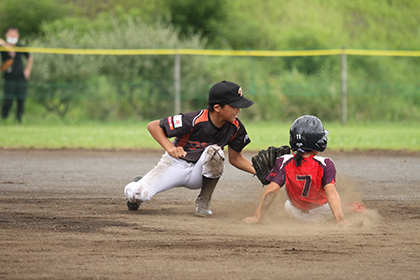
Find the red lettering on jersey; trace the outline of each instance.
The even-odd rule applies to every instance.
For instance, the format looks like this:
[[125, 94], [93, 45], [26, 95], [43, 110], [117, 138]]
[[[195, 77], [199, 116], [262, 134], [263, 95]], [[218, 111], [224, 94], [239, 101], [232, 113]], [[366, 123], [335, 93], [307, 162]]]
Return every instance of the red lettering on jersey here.
[[209, 146], [207, 145], [211, 145], [209, 143], [196, 141], [189, 141], [187, 142], [191, 145], [190, 149], [193, 150], [194, 150], [198, 148], [203, 148]]

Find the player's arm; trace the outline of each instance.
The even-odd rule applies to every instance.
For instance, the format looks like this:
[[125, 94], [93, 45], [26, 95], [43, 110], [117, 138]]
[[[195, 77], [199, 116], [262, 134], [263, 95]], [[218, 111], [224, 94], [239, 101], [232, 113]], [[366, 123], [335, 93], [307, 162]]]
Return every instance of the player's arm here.
[[12, 58], [15, 57], [15, 53], [13, 47], [14, 46], [12, 46], [2, 39], [0, 37], [0, 46], [2, 46], [8, 50], [9, 52], [9, 54]]
[[7, 42], [0, 38], [0, 45], [6, 48], [11, 51], [13, 50], [13, 47], [7, 43]]
[[256, 174], [254, 167], [253, 167], [251, 162], [240, 153], [236, 151], [230, 147], [228, 147], [229, 162], [234, 166], [239, 169], [250, 173], [252, 174]]
[[183, 157], [187, 154], [182, 147], [175, 147], [172, 143], [167, 137], [164, 130], [163, 129], [160, 125], [160, 120], [156, 120], [151, 122], [150, 122], [147, 127], [147, 128], [149, 132], [158, 143], [167, 151], [169, 155], [175, 158]]
[[325, 186], [324, 187], [326, 197], [332, 211], [334, 217], [336, 221], [337, 225], [349, 225], [348, 221], [345, 219], [341, 204], [341, 199], [336, 189], [335, 184], [330, 183]]
[[26, 79], [30, 79], [29, 78], [31, 74], [33, 63], [33, 56], [31, 55], [30, 54], [27, 60], [27, 64], [26, 67], [24, 71], [24, 75]]
[[274, 200], [278, 193], [280, 189], [280, 187], [277, 183], [271, 182], [267, 187], [264, 192], [261, 200], [253, 216], [248, 217], [242, 220], [245, 222], [250, 224], [253, 223], [258, 223], [262, 218]]

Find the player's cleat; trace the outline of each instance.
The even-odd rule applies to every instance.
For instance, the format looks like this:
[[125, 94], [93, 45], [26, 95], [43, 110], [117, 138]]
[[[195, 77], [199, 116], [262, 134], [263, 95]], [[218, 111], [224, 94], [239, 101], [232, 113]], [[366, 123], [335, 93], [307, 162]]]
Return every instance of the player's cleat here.
[[198, 216], [207, 217], [212, 215], [212, 211], [210, 209], [211, 204], [210, 200], [207, 200], [202, 197], [199, 196], [196, 201], [196, 210], [195, 214]]
[[135, 211], [139, 208], [140, 204], [141, 203], [132, 203], [128, 201], [127, 200], [127, 204], [128, 210], [133, 211]]

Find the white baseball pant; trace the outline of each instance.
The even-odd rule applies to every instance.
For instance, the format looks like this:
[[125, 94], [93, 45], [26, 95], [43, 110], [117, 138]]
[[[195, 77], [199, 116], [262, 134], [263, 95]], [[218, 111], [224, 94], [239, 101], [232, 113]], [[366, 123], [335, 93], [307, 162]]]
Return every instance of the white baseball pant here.
[[155, 194], [169, 190], [176, 187], [185, 187], [191, 189], [201, 189], [202, 185], [202, 176], [209, 178], [218, 178], [223, 174], [224, 166], [224, 152], [218, 145], [211, 145], [206, 148], [199, 159], [196, 163], [191, 163], [184, 160], [171, 157], [166, 152], [161, 158], [158, 164], [140, 180], [136, 182], [131, 182], [125, 186], [124, 192], [127, 200], [132, 203], [144, 202], [151, 199]]
[[289, 200], [286, 200], [285, 204], [285, 208], [289, 215], [290, 215], [296, 219], [301, 221], [310, 222], [320, 222], [329, 220], [333, 218], [333, 216], [332, 212], [328, 203], [325, 204], [319, 207], [307, 211], [303, 211], [295, 207], [291, 204]]

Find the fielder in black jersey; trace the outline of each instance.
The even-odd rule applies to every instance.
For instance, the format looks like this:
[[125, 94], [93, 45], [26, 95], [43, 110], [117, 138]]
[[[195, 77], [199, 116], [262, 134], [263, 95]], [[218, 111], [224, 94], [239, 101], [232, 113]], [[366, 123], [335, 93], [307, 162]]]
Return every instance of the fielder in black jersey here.
[[[241, 109], [251, 106], [254, 102], [244, 97], [240, 86], [232, 82], [223, 81], [217, 83], [210, 89], [207, 109], [176, 115], [153, 121], [148, 124], [148, 130], [157, 142], [165, 149], [165, 153], [156, 167], [149, 172], [142, 178], [138, 177], [126, 186], [124, 190], [129, 210], [137, 210], [142, 202], [149, 200], [156, 194], [173, 188], [182, 186], [192, 189], [202, 189], [196, 201], [196, 214], [200, 216], [208, 216], [212, 215], [210, 208], [211, 197], [216, 185], [224, 170], [224, 147], [228, 146], [229, 161], [233, 166], [255, 175], [255, 171], [250, 161], [241, 154], [243, 148], [251, 142], [243, 124], [237, 117]], [[175, 138], [171, 142], [169, 138]]]
[[169, 138], [176, 137], [172, 144], [177, 147], [182, 147], [187, 153], [182, 159], [192, 162], [197, 162], [203, 152], [207, 146], [215, 144], [222, 148], [226, 145], [238, 152], [240, 152], [250, 141], [243, 125], [237, 117], [234, 122], [227, 121], [220, 127], [215, 126], [209, 116], [211, 112], [207, 109], [202, 110], [174, 116], [162, 119], [161, 126], [164, 130], [167, 137]]

